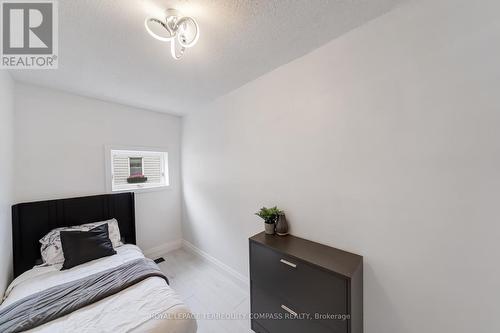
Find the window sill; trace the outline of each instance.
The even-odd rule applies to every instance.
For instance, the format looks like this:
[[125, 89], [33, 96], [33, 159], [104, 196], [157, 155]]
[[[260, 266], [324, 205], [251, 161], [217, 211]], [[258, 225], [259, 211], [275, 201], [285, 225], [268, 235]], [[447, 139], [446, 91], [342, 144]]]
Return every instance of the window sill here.
[[126, 187], [113, 189], [111, 192], [113, 193], [130, 192], [138, 193], [155, 192], [168, 190], [172, 189], [170, 185], [163, 185], [161, 186], [146, 187], [132, 186]]

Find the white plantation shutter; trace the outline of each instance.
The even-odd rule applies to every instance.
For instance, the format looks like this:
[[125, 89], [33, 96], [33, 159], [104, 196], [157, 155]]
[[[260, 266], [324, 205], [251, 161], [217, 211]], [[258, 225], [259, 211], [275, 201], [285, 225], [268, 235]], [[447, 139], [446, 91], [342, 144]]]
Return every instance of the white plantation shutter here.
[[160, 183], [162, 178], [161, 157], [159, 156], [145, 156], [143, 159], [143, 172], [144, 176], [148, 178], [147, 182], [150, 183]]
[[127, 184], [127, 179], [129, 176], [129, 159], [128, 157], [123, 155], [118, 154], [113, 156], [113, 176], [114, 184]]
[[[124, 150], [111, 150], [111, 173], [112, 191], [120, 191], [134, 189], [142, 189], [167, 186], [169, 185], [168, 174], [168, 154], [165, 152], [143, 151]], [[131, 176], [130, 167], [130, 160], [132, 157], [136, 162], [138, 157], [142, 162], [142, 175], [147, 178], [148, 181], [136, 183], [129, 183], [127, 179]], [[136, 166], [134, 169], [136, 173], [138, 169]]]

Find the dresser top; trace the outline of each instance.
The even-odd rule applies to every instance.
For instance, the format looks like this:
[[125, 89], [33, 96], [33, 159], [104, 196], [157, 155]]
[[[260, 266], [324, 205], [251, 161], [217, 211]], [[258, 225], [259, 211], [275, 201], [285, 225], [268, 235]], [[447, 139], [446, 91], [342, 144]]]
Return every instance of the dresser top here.
[[351, 278], [363, 261], [363, 257], [355, 254], [331, 247], [290, 235], [285, 236], [269, 235], [262, 232], [250, 238], [250, 240], [264, 245], [283, 253], [311, 263], [315, 265], [342, 275], [346, 277]]

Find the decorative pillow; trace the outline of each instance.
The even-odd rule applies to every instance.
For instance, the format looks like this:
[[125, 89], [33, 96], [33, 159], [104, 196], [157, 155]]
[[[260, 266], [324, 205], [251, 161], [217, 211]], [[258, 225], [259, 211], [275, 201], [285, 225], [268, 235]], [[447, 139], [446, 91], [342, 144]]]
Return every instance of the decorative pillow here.
[[44, 264], [51, 265], [62, 263], [64, 262], [64, 256], [61, 244], [60, 235], [60, 231], [87, 231], [103, 224], [107, 224], [108, 226], [109, 237], [114, 248], [122, 245], [119, 227], [117, 219], [109, 219], [111, 220], [90, 223], [69, 227], [61, 227], [52, 230], [41, 239], [40, 238], [41, 248], [41, 256]]
[[60, 235], [61, 243], [65, 259], [61, 270], [65, 270], [90, 261], [104, 257], [116, 254], [116, 252], [113, 248], [112, 243], [109, 237], [108, 228], [108, 224], [103, 224], [87, 231], [64, 230], [60, 231]]

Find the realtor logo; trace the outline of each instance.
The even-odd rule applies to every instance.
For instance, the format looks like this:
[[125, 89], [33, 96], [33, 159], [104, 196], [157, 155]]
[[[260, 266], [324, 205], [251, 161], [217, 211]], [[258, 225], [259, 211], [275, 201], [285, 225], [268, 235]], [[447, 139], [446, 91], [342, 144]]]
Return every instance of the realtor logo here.
[[1, 18], [2, 22], [1, 27], [2, 48], [1, 57], [1, 68], [16, 69], [52, 69], [57, 68], [58, 62], [57, 5], [56, 1], [50, 0], [42, 0], [36, 1], [24, 0], [1, 0]]

